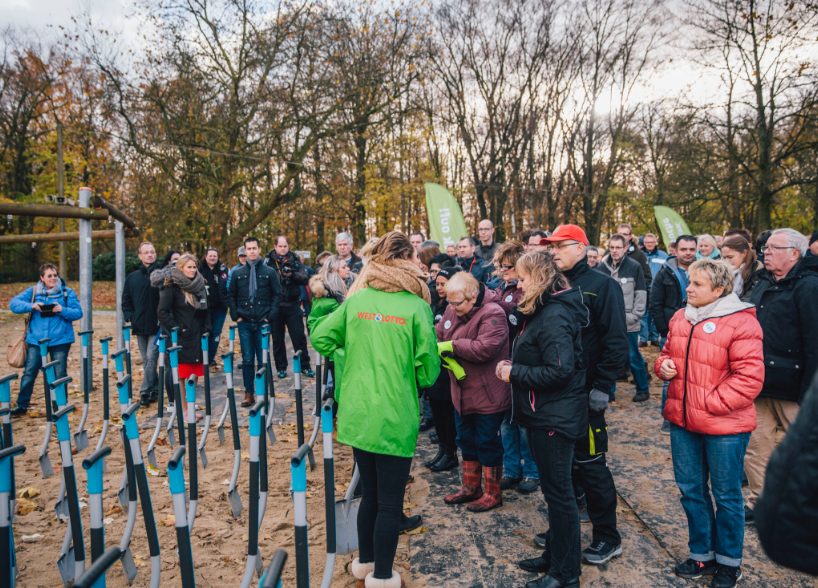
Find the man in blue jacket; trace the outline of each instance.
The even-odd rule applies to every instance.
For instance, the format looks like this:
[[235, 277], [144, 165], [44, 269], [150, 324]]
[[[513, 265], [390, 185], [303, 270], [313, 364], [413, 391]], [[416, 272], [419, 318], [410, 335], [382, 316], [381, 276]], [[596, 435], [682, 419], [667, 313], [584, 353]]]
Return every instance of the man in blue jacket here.
[[[643, 238], [643, 250], [646, 257], [650, 271], [650, 276], [646, 276], [652, 282], [668, 258], [668, 253], [658, 248], [658, 239], [656, 235], [652, 233], [646, 233]], [[652, 344], [658, 347], [660, 342], [660, 336], [653, 319], [648, 308], [642, 318], [639, 336], [640, 342], [640, 346], [645, 346]]]
[[29, 407], [35, 381], [42, 364], [38, 342], [42, 339], [49, 338], [48, 353], [52, 361], [60, 361], [55, 373], [58, 378], [66, 375], [67, 358], [71, 345], [75, 340], [72, 322], [82, 317], [82, 310], [76, 295], [59, 276], [57, 267], [49, 262], [40, 266], [40, 281], [11, 300], [9, 309], [16, 314], [31, 314], [25, 339], [27, 346], [26, 363], [21, 381], [17, 404], [11, 413], [14, 417], [24, 415]]

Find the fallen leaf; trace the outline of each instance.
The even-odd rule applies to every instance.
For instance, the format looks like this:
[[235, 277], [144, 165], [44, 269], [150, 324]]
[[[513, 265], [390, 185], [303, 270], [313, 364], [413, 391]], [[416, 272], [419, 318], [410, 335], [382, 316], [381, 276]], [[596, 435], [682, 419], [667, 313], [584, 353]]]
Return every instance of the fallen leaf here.
[[18, 491], [17, 498], [33, 499], [40, 495], [40, 491], [39, 488], [32, 486], [28, 486]]
[[17, 515], [24, 516], [36, 510], [41, 510], [39, 506], [35, 501], [29, 500], [25, 498], [21, 498], [16, 501], [17, 509]]
[[175, 524], [176, 520], [174, 515], [167, 515], [166, 517], [161, 520], [161, 524], [166, 527], [175, 527]]

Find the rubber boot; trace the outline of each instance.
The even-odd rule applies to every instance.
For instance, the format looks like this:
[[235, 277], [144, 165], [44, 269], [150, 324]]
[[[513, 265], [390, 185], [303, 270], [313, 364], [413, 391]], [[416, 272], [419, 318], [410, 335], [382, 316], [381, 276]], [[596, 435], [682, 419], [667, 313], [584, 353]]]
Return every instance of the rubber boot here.
[[355, 558], [350, 565], [350, 570], [356, 580], [356, 588], [364, 588], [366, 577], [374, 572], [374, 562], [368, 563], [360, 563], [359, 558]]
[[502, 506], [502, 491], [500, 486], [502, 475], [502, 465], [494, 467], [483, 467], [484, 492], [482, 497], [478, 500], [468, 505], [467, 509], [472, 512], [483, 512]]
[[460, 504], [473, 501], [479, 499], [483, 494], [481, 483], [482, 467], [478, 461], [468, 461], [464, 460], [462, 470], [462, 487], [458, 492], [445, 496], [444, 501], [448, 504]]
[[392, 577], [389, 579], [378, 579], [374, 578], [374, 572], [367, 575], [365, 581], [365, 588], [402, 588], [404, 585], [399, 574], [393, 568], [392, 573]]

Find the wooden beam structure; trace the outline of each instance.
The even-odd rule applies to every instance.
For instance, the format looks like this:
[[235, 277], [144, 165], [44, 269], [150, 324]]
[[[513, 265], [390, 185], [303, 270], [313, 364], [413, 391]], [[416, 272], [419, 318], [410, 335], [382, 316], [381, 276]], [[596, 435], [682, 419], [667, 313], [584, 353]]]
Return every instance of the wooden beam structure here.
[[5, 215], [11, 215], [33, 217], [66, 218], [74, 218], [79, 219], [108, 221], [112, 215], [107, 211], [60, 205], [49, 205], [11, 202], [0, 202], [0, 216]]
[[[38, 233], [30, 234], [14, 234], [0, 235], [0, 244], [40, 243], [43, 242], [66, 242], [79, 240], [81, 234], [77, 231], [75, 232]], [[93, 239], [104, 239], [106, 240], [115, 238], [115, 229], [107, 230], [96, 230], [91, 233]]]

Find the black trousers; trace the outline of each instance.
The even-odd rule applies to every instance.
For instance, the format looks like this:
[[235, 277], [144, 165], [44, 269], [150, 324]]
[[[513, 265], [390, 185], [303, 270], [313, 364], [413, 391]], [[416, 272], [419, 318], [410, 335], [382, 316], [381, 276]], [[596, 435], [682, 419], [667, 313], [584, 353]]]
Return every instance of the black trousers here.
[[450, 395], [446, 395], [441, 397], [429, 395], [429, 400], [431, 407], [434, 426], [438, 437], [439, 444], [452, 453], [456, 452], [456, 433], [454, 413], [454, 407]]
[[550, 527], [549, 532], [549, 548], [547, 552], [550, 559], [550, 574], [563, 582], [580, 577], [580, 561], [581, 555], [579, 513], [572, 483], [571, 472], [574, 454], [575, 442], [553, 430], [527, 428], [529, 444], [540, 478], [540, 485], [547, 504]]
[[353, 448], [354, 457], [360, 472], [360, 486], [362, 490], [362, 498], [357, 518], [359, 550], [359, 562], [364, 563], [375, 562], [374, 577], [378, 579], [388, 579], [392, 577], [392, 570], [398, 542], [400, 520], [403, 513], [403, 501], [412, 459], [373, 453]]
[[584, 490], [587, 503], [588, 514], [593, 526], [592, 541], [604, 541], [617, 545], [621, 543], [621, 537], [617, 529], [617, 520], [616, 516], [617, 496], [614, 481], [606, 461], [606, 453], [608, 445], [607, 428], [603, 412], [589, 415], [589, 432], [584, 439], [577, 442], [573, 470], [573, 481], [576, 488]]
[[301, 350], [301, 366], [303, 371], [311, 367], [310, 358], [307, 348], [303, 315], [297, 301], [290, 303], [281, 303], [279, 307], [278, 319], [271, 326], [273, 338], [273, 353], [276, 371], [285, 371], [288, 365], [285, 342], [285, 327], [289, 334], [294, 350]]

